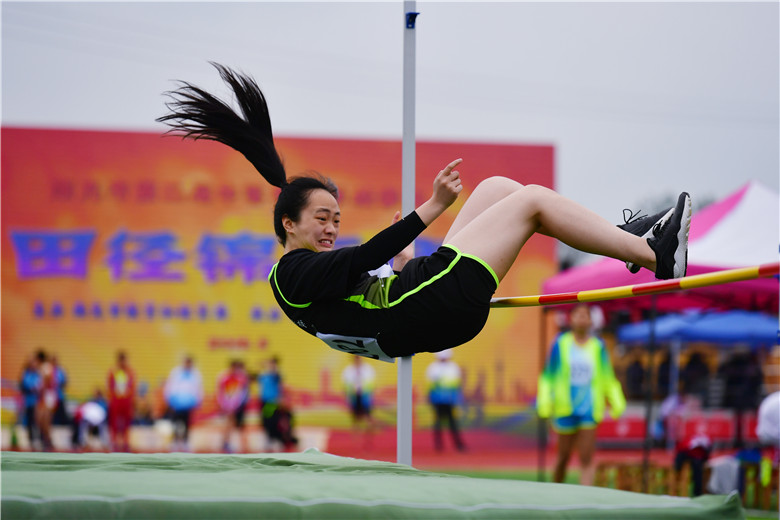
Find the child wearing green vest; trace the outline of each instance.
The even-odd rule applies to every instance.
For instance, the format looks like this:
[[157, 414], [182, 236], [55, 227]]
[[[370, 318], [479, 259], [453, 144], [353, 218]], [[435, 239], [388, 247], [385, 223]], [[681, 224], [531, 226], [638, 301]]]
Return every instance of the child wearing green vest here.
[[592, 333], [593, 323], [588, 305], [580, 304], [571, 309], [569, 320], [571, 330], [560, 335], [553, 344], [538, 383], [537, 410], [540, 418], [552, 417], [552, 428], [558, 435], [558, 451], [554, 474], [554, 482], [563, 482], [573, 448], [578, 447], [581, 469], [581, 484], [593, 485], [594, 471], [592, 461], [595, 450], [596, 427], [603, 420], [608, 400], [612, 417], [618, 418], [626, 408], [626, 401], [620, 384], [615, 376], [604, 342]]

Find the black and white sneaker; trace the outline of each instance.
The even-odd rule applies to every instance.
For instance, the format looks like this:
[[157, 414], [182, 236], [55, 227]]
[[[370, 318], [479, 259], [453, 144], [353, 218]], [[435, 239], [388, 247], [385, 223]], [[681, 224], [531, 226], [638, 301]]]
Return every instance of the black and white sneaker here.
[[687, 271], [688, 240], [692, 213], [691, 200], [688, 193], [684, 192], [679, 195], [672, 217], [667, 219], [663, 225], [657, 228], [653, 227], [653, 236], [646, 240], [655, 253], [656, 257], [656, 269], [655, 274], [657, 279], [668, 279], [684, 277]]
[[[667, 210], [661, 211], [651, 216], [643, 215], [639, 216], [629, 209], [624, 209], [624, 223], [617, 226], [625, 231], [645, 239], [653, 236], [653, 230], [661, 228], [674, 213], [675, 207], [672, 207]], [[626, 266], [632, 274], [638, 273], [641, 267], [631, 262], [626, 262]], [[625, 216], [628, 211], [628, 217]]]

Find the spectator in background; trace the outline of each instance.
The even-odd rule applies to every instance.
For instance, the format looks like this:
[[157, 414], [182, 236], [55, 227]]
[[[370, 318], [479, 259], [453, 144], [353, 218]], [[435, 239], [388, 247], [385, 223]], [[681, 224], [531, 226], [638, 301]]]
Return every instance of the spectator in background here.
[[762, 446], [762, 450], [760, 462], [760, 477], [762, 485], [769, 486], [771, 482], [773, 468], [780, 466], [780, 392], [774, 392], [763, 399], [758, 411], [757, 418], [756, 434]]
[[736, 351], [718, 370], [725, 383], [725, 389], [724, 406], [735, 411], [734, 418], [736, 431], [735, 436], [734, 447], [739, 449], [744, 447], [743, 416], [746, 411], [756, 410], [760, 403], [763, 378], [761, 367], [754, 352], [745, 349]]
[[88, 400], [77, 407], [74, 414], [72, 425], [72, 449], [79, 452], [85, 448], [89, 435], [97, 436], [100, 441], [103, 450], [108, 450], [110, 445], [108, 430], [108, 418], [109, 414], [108, 405], [100, 389], [96, 389], [94, 395]]
[[[756, 434], [760, 442], [759, 467], [759, 476], [761, 484], [767, 487], [771, 485], [773, 468], [777, 468], [780, 463], [780, 392], [774, 392], [763, 399], [758, 409], [757, 417]], [[741, 451], [733, 455], [725, 455], [717, 457], [709, 462], [711, 472], [707, 487], [710, 493], [719, 494], [726, 494], [736, 491], [740, 491], [744, 484], [740, 476], [740, 462], [746, 454]]]
[[763, 399], [758, 411], [757, 419], [756, 434], [760, 442], [764, 445], [776, 448], [780, 448], [780, 392], [774, 392]]
[[262, 424], [266, 434], [267, 445], [265, 450], [270, 451], [275, 450], [275, 444], [280, 443], [286, 451], [298, 443], [292, 432], [292, 412], [285, 400], [282, 377], [279, 371], [279, 358], [275, 356], [265, 362], [263, 369], [258, 378], [260, 390], [260, 409]]
[[456, 406], [463, 402], [462, 383], [462, 375], [460, 367], [452, 360], [452, 350], [448, 349], [435, 353], [436, 360], [426, 368], [426, 376], [429, 386], [428, 393], [429, 401], [433, 407], [435, 417], [433, 426], [434, 442], [435, 450], [443, 451], [442, 423], [447, 422], [457, 451], [465, 451], [466, 447], [461, 437], [455, 410]]
[[23, 413], [22, 417], [23, 423], [26, 428], [31, 449], [38, 449], [41, 442], [40, 431], [37, 423], [36, 410], [41, 388], [41, 380], [39, 372], [40, 362], [41, 356], [45, 361], [45, 356], [42, 351], [38, 351], [35, 356], [32, 356], [25, 364], [19, 383], [20, 392], [22, 397]]
[[138, 385], [135, 408], [135, 413], [133, 423], [142, 426], [151, 426], [154, 424], [155, 416], [149, 390], [149, 384], [145, 381], [140, 381]]
[[65, 370], [59, 363], [57, 355], [52, 355], [50, 359], [52, 365], [54, 377], [57, 389], [57, 394], [58, 402], [52, 418], [52, 423], [58, 425], [69, 425], [71, 423], [66, 410], [66, 402], [65, 390], [68, 380]]
[[558, 452], [554, 475], [554, 482], [563, 482], [570, 457], [576, 446], [578, 448], [581, 468], [581, 484], [593, 485], [595, 467], [592, 465], [596, 442], [596, 427], [603, 420], [607, 401], [610, 406], [611, 415], [617, 419], [625, 409], [626, 403], [621, 386], [614, 373], [608, 352], [602, 340], [593, 334], [590, 308], [583, 303], [573, 307], [569, 315], [570, 331], [560, 334], [553, 344], [538, 384], [537, 407], [540, 418], [552, 417], [552, 427], [558, 434]]
[[53, 450], [53, 446], [51, 434], [51, 427], [54, 414], [59, 402], [59, 385], [55, 371], [55, 368], [42, 351], [39, 351], [39, 361], [40, 363], [39, 372], [41, 380], [40, 390], [36, 407], [36, 421], [40, 430], [43, 451], [49, 451]]
[[165, 400], [168, 407], [168, 413], [173, 423], [174, 429], [173, 451], [189, 451], [189, 433], [193, 411], [201, 404], [203, 397], [202, 377], [200, 371], [195, 367], [191, 356], [186, 356], [182, 365], [175, 367], [171, 372], [165, 384], [164, 393]]
[[645, 370], [640, 353], [636, 352], [633, 359], [626, 369], [626, 391], [627, 397], [631, 400], [639, 400], [644, 398], [645, 382]]
[[670, 446], [680, 440], [683, 434], [682, 429], [684, 425], [684, 420], [690, 415], [692, 411], [700, 409], [700, 403], [697, 398], [692, 398], [685, 394], [669, 394], [660, 404], [657, 416], [652, 428], [654, 440], [659, 447]]
[[117, 364], [108, 374], [108, 421], [113, 450], [126, 452], [130, 452], [129, 439], [129, 430], [134, 418], [135, 395], [136, 391], [135, 376], [127, 361], [125, 352], [121, 351], [117, 353]]
[[244, 426], [244, 418], [249, 395], [249, 378], [245, 370], [243, 361], [233, 359], [228, 370], [219, 376], [217, 383], [216, 399], [221, 413], [224, 417], [225, 423], [223, 442], [223, 452], [228, 453], [232, 451], [230, 447], [230, 437], [233, 430], [238, 430], [241, 439], [241, 451], [245, 453], [248, 449]]
[[706, 424], [700, 422], [697, 429], [694, 433], [682, 437], [676, 444], [675, 450], [674, 469], [678, 477], [678, 482], [681, 470], [687, 462], [691, 468], [691, 477], [693, 484], [693, 496], [701, 496], [703, 489], [703, 473], [704, 467], [710, 455], [712, 447], [712, 441], [706, 430]]
[[348, 405], [351, 413], [353, 436], [353, 443], [356, 444], [356, 437], [362, 426], [364, 430], [364, 447], [371, 449], [374, 426], [374, 421], [372, 415], [373, 394], [375, 387], [375, 381], [376, 377], [374, 369], [367, 363], [362, 360], [360, 356], [354, 355], [351, 363], [342, 371], [342, 381], [346, 395]]
[[662, 359], [657, 369], [656, 380], [656, 394], [658, 398], [663, 399], [667, 398], [669, 396], [670, 384], [670, 377], [671, 363], [674, 362], [671, 358], [669, 351], [665, 350], [663, 354]]
[[710, 370], [701, 353], [695, 352], [690, 355], [688, 362], [682, 370], [680, 376], [684, 393], [691, 395], [697, 396], [702, 404], [706, 406], [707, 402], [708, 385], [710, 376]]

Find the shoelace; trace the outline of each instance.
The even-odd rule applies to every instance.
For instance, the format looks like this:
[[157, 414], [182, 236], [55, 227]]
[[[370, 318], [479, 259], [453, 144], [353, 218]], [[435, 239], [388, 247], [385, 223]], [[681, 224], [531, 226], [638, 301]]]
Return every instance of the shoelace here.
[[[623, 208], [623, 216], [625, 225], [642, 220], [648, 218], [648, 214], [640, 215], [641, 209], [635, 212], [628, 208]], [[671, 219], [667, 219], [664, 223], [659, 222], [655, 223], [652, 228], [652, 233], [654, 237], [660, 236], [665, 228], [669, 223]], [[625, 216], [628, 214], [628, 217]]]
[[[644, 219], [648, 217], [648, 215], [639, 215], [642, 211], [641, 209], [634, 213], [632, 209], [624, 208], [623, 213], [624, 222], [626, 225], [634, 222], [640, 220]], [[628, 218], [625, 216], [628, 212]]]
[[655, 237], [660, 237], [663, 233], [667, 226], [668, 227], [672, 219], [670, 218], [663, 222], [664, 223], [658, 222], [653, 226], [652, 230]]

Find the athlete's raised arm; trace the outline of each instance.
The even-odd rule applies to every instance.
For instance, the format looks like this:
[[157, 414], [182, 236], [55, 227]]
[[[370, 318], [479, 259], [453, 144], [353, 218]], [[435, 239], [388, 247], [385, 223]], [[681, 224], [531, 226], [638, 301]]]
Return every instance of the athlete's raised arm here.
[[462, 189], [459, 173], [455, 168], [462, 162], [462, 159], [456, 159], [450, 163], [442, 170], [437, 175], [433, 183], [433, 192], [430, 199], [429, 199], [416, 209], [416, 213], [427, 227], [447, 209], [457, 198]]

